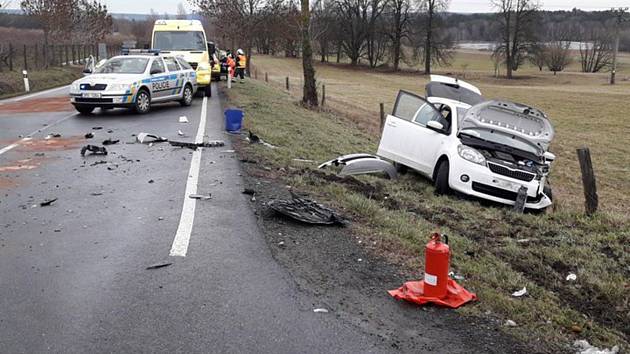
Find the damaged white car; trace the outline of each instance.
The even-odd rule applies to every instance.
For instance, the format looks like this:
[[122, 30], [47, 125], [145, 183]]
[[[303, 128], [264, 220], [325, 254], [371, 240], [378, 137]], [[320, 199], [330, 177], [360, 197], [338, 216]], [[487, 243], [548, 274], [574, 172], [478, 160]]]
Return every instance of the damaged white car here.
[[469, 195], [514, 206], [519, 193], [526, 193], [525, 208], [542, 210], [552, 204], [551, 190], [546, 181], [551, 163], [556, 157], [547, 150], [554, 135], [554, 129], [545, 114], [537, 109], [512, 102], [497, 100], [484, 100], [478, 88], [463, 81], [448, 77], [432, 75], [431, 81], [426, 87], [427, 99], [405, 91], [399, 92], [392, 114], [387, 117], [378, 149], [377, 155], [394, 161], [399, 169], [411, 168], [432, 179], [438, 194], [445, 194], [453, 190]]

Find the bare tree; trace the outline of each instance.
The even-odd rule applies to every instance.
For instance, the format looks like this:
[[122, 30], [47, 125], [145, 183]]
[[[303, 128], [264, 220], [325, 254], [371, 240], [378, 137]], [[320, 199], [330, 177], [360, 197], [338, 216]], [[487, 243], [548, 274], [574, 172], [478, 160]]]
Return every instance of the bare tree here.
[[107, 7], [98, 0], [78, 0], [75, 5], [73, 15], [72, 35], [75, 40], [84, 43], [92, 43], [104, 39], [106, 35], [111, 33], [112, 29], [112, 18], [108, 11]]
[[315, 72], [312, 61], [312, 53], [310, 31], [310, 7], [309, 0], [301, 0], [301, 24], [302, 42], [303, 74], [304, 78], [303, 97], [302, 101], [306, 105], [312, 107], [318, 107], [318, 99], [316, 85]]
[[535, 65], [541, 72], [546, 62], [545, 44], [541, 43], [536, 43], [529, 48], [528, 53], [528, 58], [531, 64]]
[[187, 19], [188, 15], [185, 7], [183, 3], [180, 2], [177, 6], [177, 10], [176, 19], [182, 19], [180, 20]]
[[420, 8], [426, 12], [426, 22], [424, 52], [425, 75], [429, 75], [431, 72], [431, 65], [434, 60], [433, 50], [439, 50], [440, 48], [435, 45], [434, 42], [436, 23], [436, 14], [440, 11], [447, 9], [448, 7], [449, 0], [424, 0]]
[[69, 35], [73, 20], [73, 9], [77, 3], [73, 0], [23, 0], [19, 3], [21, 8], [27, 16], [31, 16], [36, 18], [42, 27], [44, 34], [44, 39], [46, 45], [51, 34], [59, 34], [63, 37]]
[[613, 57], [612, 36], [603, 28], [597, 28], [593, 26], [589, 31], [583, 31], [581, 37], [579, 52], [580, 52], [580, 60], [582, 72], [586, 72], [595, 73], [611, 66]]
[[534, 28], [539, 5], [536, 0], [492, 0], [492, 5], [498, 10], [497, 15], [498, 28], [501, 40], [499, 44], [496, 48], [496, 52], [505, 59], [507, 70], [507, 79], [513, 78], [513, 71], [516, 71], [525, 58], [528, 49], [534, 41]]
[[557, 72], [562, 71], [571, 63], [570, 48], [570, 42], [567, 40], [555, 40], [557, 41], [550, 42], [545, 45], [544, 54], [545, 64], [549, 70], [554, 72], [554, 76]]
[[260, 26], [263, 18], [262, 15], [267, 9], [271, 10], [280, 6], [281, 0], [188, 0], [190, 4], [194, 6], [198, 9], [199, 13], [213, 19], [217, 30], [223, 38], [231, 42], [231, 47], [239, 46], [244, 49], [249, 60], [247, 60], [247, 72], [250, 72], [251, 64], [252, 52], [255, 42], [256, 33]]
[[410, 21], [410, 12], [414, 10], [412, 6], [412, 2], [416, 3], [416, 0], [391, 0], [389, 3], [389, 14], [391, 26], [388, 32], [391, 41], [392, 57], [393, 70], [398, 72], [402, 51], [402, 43], [403, 39], [408, 38]]

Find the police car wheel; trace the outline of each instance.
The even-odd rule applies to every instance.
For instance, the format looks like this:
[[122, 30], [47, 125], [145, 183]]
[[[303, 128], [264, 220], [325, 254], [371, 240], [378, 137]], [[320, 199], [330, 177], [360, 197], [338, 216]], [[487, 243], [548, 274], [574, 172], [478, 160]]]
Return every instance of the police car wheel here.
[[190, 106], [192, 103], [193, 98], [193, 94], [192, 89], [190, 85], [186, 85], [184, 88], [182, 96], [182, 101], [181, 99], [180, 104], [183, 106]]
[[206, 97], [211, 97], [212, 95], [211, 90], [211, 86], [209, 83], [209, 85], [205, 87], [204, 92]]
[[136, 100], [134, 105], [134, 109], [137, 113], [142, 114], [149, 112], [151, 104], [151, 100], [149, 95], [147, 91], [143, 89], [143, 90], [139, 91], [136, 97]]
[[75, 106], [76, 109], [80, 114], [85, 115], [91, 114], [95, 108], [96, 107], [90, 106]]

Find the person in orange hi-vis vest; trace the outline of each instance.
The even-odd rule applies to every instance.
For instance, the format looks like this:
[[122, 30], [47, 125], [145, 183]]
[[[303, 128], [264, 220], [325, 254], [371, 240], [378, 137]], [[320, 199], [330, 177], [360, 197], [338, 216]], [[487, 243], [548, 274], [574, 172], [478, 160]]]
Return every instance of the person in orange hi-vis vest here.
[[227, 61], [229, 78], [227, 79], [231, 80], [233, 79], [235, 75], [235, 71], [236, 63], [231, 52], [228, 52], [227, 55]]
[[247, 60], [242, 49], [238, 49], [237, 51], [236, 66], [236, 76], [240, 78], [240, 82], [243, 83], [245, 74], [246, 64]]

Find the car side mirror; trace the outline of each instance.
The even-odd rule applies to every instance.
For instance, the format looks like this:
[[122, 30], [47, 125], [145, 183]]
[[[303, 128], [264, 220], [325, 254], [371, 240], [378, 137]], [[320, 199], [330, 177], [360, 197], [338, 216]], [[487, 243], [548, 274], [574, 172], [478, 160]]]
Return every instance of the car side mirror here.
[[92, 72], [93, 71], [89, 68], [85, 68], [83, 71], [84, 74], [91, 74]]
[[439, 123], [441, 122], [433, 121], [429, 121], [427, 124], [427, 128], [428, 128], [437, 132], [440, 133], [444, 134], [445, 133], [443, 124]]
[[150, 75], [153, 75], [161, 73], [162, 72], [158, 69], [153, 69], [150, 71]]
[[556, 157], [555, 154], [552, 153], [548, 151], [546, 151], [543, 155], [543, 156], [545, 159], [545, 160], [550, 162], [555, 160]]

